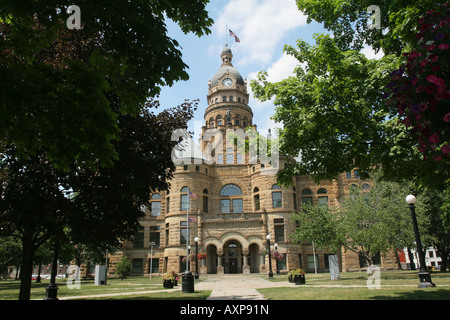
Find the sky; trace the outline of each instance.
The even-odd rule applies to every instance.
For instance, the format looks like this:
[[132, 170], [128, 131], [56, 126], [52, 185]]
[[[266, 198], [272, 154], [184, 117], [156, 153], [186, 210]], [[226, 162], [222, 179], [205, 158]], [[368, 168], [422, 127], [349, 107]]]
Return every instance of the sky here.
[[[282, 126], [271, 119], [275, 112], [274, 104], [270, 101], [261, 102], [254, 98], [249, 83], [255, 79], [260, 71], [268, 72], [268, 81], [277, 82], [290, 76], [298, 64], [297, 60], [283, 53], [283, 49], [286, 44], [296, 47], [297, 40], [301, 39], [311, 44], [316, 44], [312, 34], [327, 32], [321, 25], [315, 22], [307, 24], [307, 17], [297, 9], [295, 0], [211, 0], [206, 9], [214, 22], [209, 35], [198, 37], [192, 34], [184, 34], [175, 23], [167, 20], [168, 35], [179, 42], [184, 62], [189, 66], [188, 73], [191, 78], [187, 81], [179, 81], [171, 87], [162, 88], [159, 100], [162, 108], [173, 107], [181, 104], [187, 99], [199, 99], [199, 107], [194, 114], [194, 119], [189, 122], [189, 130], [197, 132], [204, 123], [203, 115], [207, 107], [206, 97], [208, 93], [208, 82], [222, 65], [220, 55], [227, 42], [233, 54], [233, 65], [247, 81], [250, 95], [249, 105], [254, 112], [253, 123], [257, 125], [258, 131], [262, 132]], [[234, 38], [229, 36], [227, 28], [232, 30], [239, 38], [241, 42], [235, 42]], [[373, 53], [369, 47], [363, 50], [368, 56], [373, 57]]]

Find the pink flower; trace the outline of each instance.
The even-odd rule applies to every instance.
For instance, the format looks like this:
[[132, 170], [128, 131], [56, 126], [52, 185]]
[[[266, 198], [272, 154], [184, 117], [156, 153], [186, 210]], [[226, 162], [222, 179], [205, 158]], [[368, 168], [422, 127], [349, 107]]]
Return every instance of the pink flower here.
[[439, 101], [445, 98], [445, 95], [441, 93], [437, 93], [435, 96], [436, 100]]
[[439, 136], [437, 134], [433, 134], [429, 139], [429, 142], [435, 144], [436, 142], [437, 144], [439, 140]]
[[441, 49], [448, 49], [449, 47], [449, 45], [444, 43], [440, 44], [438, 48]]
[[416, 85], [418, 81], [418, 78], [416, 77], [411, 81], [412, 85]]
[[426, 78], [428, 82], [432, 83], [436, 83], [434, 82], [437, 81], [438, 77], [436, 75], [432, 74], [433, 75], [428, 75]]
[[439, 155], [437, 156], [433, 156], [433, 159], [436, 161], [441, 161], [442, 157], [443, 156]]
[[450, 153], [450, 146], [448, 145], [443, 145], [441, 148], [441, 152], [446, 155], [449, 153]]
[[424, 87], [423, 86], [419, 86], [416, 88], [416, 92], [419, 93], [421, 93], [423, 91]]
[[445, 118], [443, 118], [445, 122], [450, 122], [450, 113], [448, 113], [443, 117]]
[[425, 66], [429, 63], [428, 62], [427, 60], [424, 60], [420, 62], [420, 66], [424, 67]]

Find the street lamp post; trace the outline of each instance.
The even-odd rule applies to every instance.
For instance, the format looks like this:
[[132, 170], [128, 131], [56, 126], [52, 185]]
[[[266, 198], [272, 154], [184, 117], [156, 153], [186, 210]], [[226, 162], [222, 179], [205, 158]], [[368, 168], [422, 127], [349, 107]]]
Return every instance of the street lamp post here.
[[269, 255], [269, 279], [273, 279], [273, 275], [272, 268], [271, 259], [270, 244], [270, 240], [271, 236], [269, 235], [266, 236], [266, 237], [268, 245]]
[[[276, 274], [278, 275], [280, 274], [279, 267], [279, 263], [278, 254], [276, 257]], [[278, 246], [277, 243], [274, 244], [275, 251], [279, 251], [277, 250]]]
[[150, 264], [149, 268], [150, 278], [152, 278], [152, 267], [153, 251], [153, 246], [157, 244], [154, 242], [150, 242], [149, 244], [151, 249], [150, 258]]
[[196, 253], [195, 251], [196, 256], [195, 258], [196, 262], [195, 273], [195, 277], [193, 277], [197, 280], [199, 279], [198, 268], [198, 244], [199, 238], [197, 237], [194, 238], [195, 244], [195, 249]]
[[410, 210], [413, 223], [414, 230], [418, 255], [420, 264], [420, 269], [418, 273], [420, 280], [418, 287], [421, 288], [433, 287], [437, 286], [431, 281], [431, 274], [427, 271], [426, 266], [424, 252], [423, 253], [419, 232], [415, 211], [415, 205], [416, 199], [414, 195], [409, 195], [406, 197], [406, 201], [409, 205]]

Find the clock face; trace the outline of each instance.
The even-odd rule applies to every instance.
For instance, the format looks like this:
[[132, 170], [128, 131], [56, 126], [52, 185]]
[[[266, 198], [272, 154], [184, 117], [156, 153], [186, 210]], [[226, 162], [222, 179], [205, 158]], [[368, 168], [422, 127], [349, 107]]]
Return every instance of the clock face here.
[[231, 87], [233, 83], [232, 79], [228, 78], [224, 79], [222, 82], [223, 86], [227, 87]]

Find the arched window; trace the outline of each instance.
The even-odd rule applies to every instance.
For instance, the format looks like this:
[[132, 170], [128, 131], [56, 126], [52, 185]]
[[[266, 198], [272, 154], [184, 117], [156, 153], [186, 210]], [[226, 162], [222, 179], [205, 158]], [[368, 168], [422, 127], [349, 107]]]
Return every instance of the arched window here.
[[151, 216], [155, 216], [154, 217], [162, 215], [161, 214], [161, 195], [158, 193], [156, 193], [152, 195], [151, 200]]
[[227, 184], [221, 189], [220, 194], [220, 209], [222, 213], [241, 213], [243, 210], [243, 206], [242, 191], [238, 185], [232, 184]]
[[214, 119], [212, 118], [210, 118], [209, 123], [210, 128], [214, 128]]
[[181, 189], [180, 202], [180, 211], [184, 211], [188, 210], [189, 196], [189, 188], [185, 186]]
[[[282, 206], [282, 192], [280, 191], [272, 191], [272, 196], [273, 208], [281, 208]], [[281, 189], [281, 186], [275, 184], [272, 186], [272, 190], [277, 190]]]
[[312, 197], [313, 194], [311, 190], [307, 188], [306, 188], [302, 190], [302, 204], [307, 204], [311, 205], [313, 204]]
[[218, 126], [222, 126], [223, 125], [222, 116], [220, 115], [218, 115], [216, 119], [217, 124]]
[[363, 184], [362, 186], [362, 190], [367, 191], [371, 190], [370, 189], [370, 185], [368, 184]]
[[248, 123], [248, 119], [249, 118], [245, 117], [243, 119], [243, 126], [246, 127]]
[[319, 188], [321, 189], [318, 189], [317, 193], [320, 194], [327, 194], [327, 189], [323, 188]]
[[241, 116], [237, 115], [235, 117], [235, 125], [240, 125], [240, 117]]

